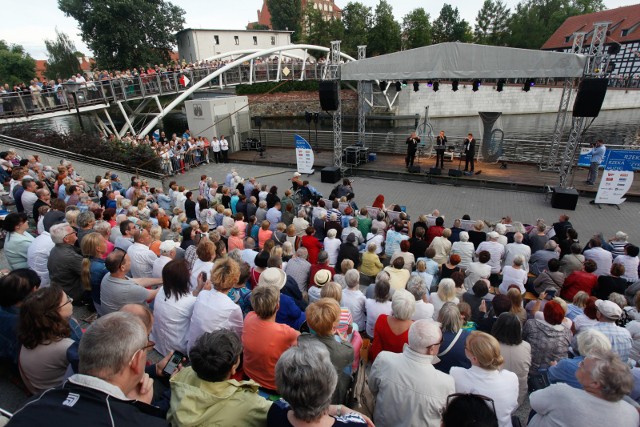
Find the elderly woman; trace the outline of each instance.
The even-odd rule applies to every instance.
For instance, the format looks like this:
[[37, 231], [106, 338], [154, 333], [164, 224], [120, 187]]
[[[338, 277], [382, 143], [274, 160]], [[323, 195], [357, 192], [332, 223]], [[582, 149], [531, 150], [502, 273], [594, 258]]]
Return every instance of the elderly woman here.
[[478, 220], [473, 224], [473, 229], [468, 231], [469, 240], [474, 246], [474, 252], [478, 248], [479, 244], [487, 240], [487, 236], [485, 230], [486, 225], [483, 220]]
[[331, 266], [335, 266], [337, 262], [341, 243], [340, 239], [336, 238], [338, 232], [334, 229], [330, 229], [326, 232], [326, 236], [324, 240], [324, 249], [329, 256], [329, 263]]
[[3, 223], [3, 227], [7, 232], [4, 245], [4, 252], [10, 269], [13, 270], [21, 268], [29, 268], [27, 260], [27, 252], [30, 245], [34, 240], [33, 236], [27, 232], [29, 226], [26, 213], [20, 213], [12, 212], [6, 216]]
[[615, 292], [623, 295], [628, 285], [627, 280], [623, 277], [625, 273], [625, 267], [623, 264], [613, 263], [610, 270], [610, 275], [599, 275], [596, 286], [592, 289], [592, 295], [600, 299], [604, 300], [608, 299], [610, 294]]
[[410, 327], [413, 322], [411, 319], [415, 311], [415, 298], [411, 293], [405, 290], [396, 290], [393, 295], [391, 305], [392, 311], [391, 315], [386, 314], [382, 314], [377, 318], [374, 329], [374, 334], [375, 338], [369, 353], [369, 359], [372, 363], [381, 351], [390, 351], [394, 353], [401, 353], [404, 345], [408, 342], [408, 332]]
[[69, 363], [67, 356], [67, 349], [75, 342], [71, 337], [70, 319], [73, 313], [72, 300], [61, 288], [53, 286], [39, 289], [28, 296], [24, 301], [20, 311], [20, 319], [18, 327], [18, 338], [22, 346], [19, 357], [20, 373], [25, 385], [31, 393], [36, 394], [53, 387], [57, 387], [63, 382]]
[[337, 329], [340, 322], [341, 309], [338, 303], [332, 298], [322, 298], [307, 307], [306, 312], [307, 323], [312, 332], [311, 334], [302, 334], [297, 342], [301, 343], [307, 341], [318, 341], [326, 347], [329, 352], [331, 361], [338, 376], [338, 383], [334, 391], [331, 399], [332, 403], [341, 404], [345, 402], [347, 391], [351, 378], [349, 374], [345, 373], [345, 369], [349, 367], [353, 361], [354, 357], [354, 352], [351, 344], [340, 337], [337, 333]]
[[457, 305], [460, 302], [458, 297], [456, 295], [456, 291], [455, 284], [454, 280], [449, 278], [441, 280], [438, 286], [437, 293], [432, 293], [430, 296], [430, 300], [434, 307], [434, 312], [433, 319], [437, 320], [441, 307], [447, 302], [452, 302]]
[[208, 240], [201, 240], [196, 249], [196, 254], [197, 258], [192, 267], [189, 281], [190, 283], [190, 290], [195, 290], [198, 284], [198, 279], [201, 273], [205, 273], [204, 281], [208, 280], [211, 273], [211, 269], [215, 266], [213, 261], [216, 259], [216, 245], [207, 239]]
[[[446, 262], [440, 266], [440, 279], [451, 278], [453, 274], [460, 271], [459, 263], [461, 262], [461, 257], [456, 254], [451, 254]], [[464, 280], [464, 273], [461, 278]]]
[[472, 365], [469, 369], [457, 367], [451, 368], [450, 375], [455, 379], [456, 393], [478, 393], [493, 399], [499, 427], [511, 427], [511, 415], [518, 405], [517, 399], [519, 387], [517, 375], [512, 372], [502, 369], [504, 360], [500, 352], [499, 342], [492, 336], [486, 333], [478, 331], [472, 331], [467, 339], [466, 346], [466, 354]]
[[416, 301], [414, 314], [411, 319], [415, 321], [417, 320], [424, 319], [432, 320], [434, 309], [433, 305], [428, 300], [428, 295], [427, 285], [422, 277], [416, 275], [412, 275], [407, 283], [407, 289], [414, 297]]
[[377, 249], [377, 245], [371, 241], [367, 246], [367, 250], [363, 253], [362, 258], [362, 263], [360, 267], [360, 270], [362, 274], [370, 279], [372, 279], [383, 269], [383, 265], [380, 260], [376, 253]]
[[567, 357], [568, 352], [572, 337], [571, 332], [562, 322], [565, 316], [565, 312], [561, 305], [554, 301], [548, 301], [545, 305], [543, 311], [544, 319], [531, 319], [526, 322], [523, 329], [523, 339], [531, 344], [532, 354], [532, 359], [530, 372], [534, 373], [541, 369], [545, 369], [549, 367], [551, 362]]
[[108, 271], [105, 265], [105, 259], [107, 245], [103, 236], [100, 233], [94, 232], [85, 236], [81, 244], [81, 249], [83, 257], [81, 278], [83, 286], [85, 290], [90, 290], [93, 303], [98, 315], [103, 315], [102, 309], [100, 303], [100, 287], [102, 280]]
[[500, 343], [500, 352], [504, 359], [503, 369], [505, 369], [516, 374], [518, 378], [519, 387], [518, 404], [522, 404], [526, 397], [528, 388], [527, 379], [531, 363], [531, 348], [530, 344], [522, 339], [522, 329], [520, 321], [513, 313], [502, 313], [493, 325], [491, 333]]
[[398, 290], [405, 289], [408, 281], [410, 277], [410, 271], [404, 268], [405, 262], [404, 257], [396, 257], [389, 266], [385, 267], [383, 271], [388, 272], [390, 279], [390, 284], [393, 290]]
[[470, 332], [463, 328], [464, 320], [456, 304], [449, 302], [444, 304], [437, 319], [441, 325], [443, 337], [438, 356], [440, 362], [433, 366], [440, 371], [448, 374], [452, 367], [456, 366], [468, 369], [471, 365], [465, 354], [465, 343]]
[[383, 314], [390, 315], [392, 312], [392, 307], [390, 291], [391, 289], [388, 274], [381, 272], [376, 278], [376, 283], [369, 286], [374, 288], [374, 298], [367, 298], [365, 302], [365, 310], [367, 314], [366, 321], [366, 333], [370, 338], [374, 338], [374, 328], [377, 322], [378, 317]]
[[499, 292], [502, 294], [506, 294], [511, 285], [517, 285], [521, 293], [526, 292], [525, 285], [527, 282], [527, 272], [523, 267], [525, 260], [524, 256], [520, 255], [516, 255], [513, 260], [513, 264], [510, 266], [504, 266], [502, 273], [502, 281], [499, 287]]
[[442, 235], [434, 238], [429, 246], [430, 249], [434, 249], [436, 253], [433, 259], [440, 266], [448, 260], [452, 245], [452, 243], [448, 240], [451, 235], [451, 229], [446, 228], [442, 231]]
[[409, 240], [404, 240], [400, 242], [400, 250], [395, 252], [391, 258], [390, 263], [393, 264], [394, 260], [399, 257], [404, 258], [404, 264], [403, 268], [407, 270], [410, 274], [413, 270], [415, 265], [415, 259], [414, 254], [409, 251], [411, 244]]

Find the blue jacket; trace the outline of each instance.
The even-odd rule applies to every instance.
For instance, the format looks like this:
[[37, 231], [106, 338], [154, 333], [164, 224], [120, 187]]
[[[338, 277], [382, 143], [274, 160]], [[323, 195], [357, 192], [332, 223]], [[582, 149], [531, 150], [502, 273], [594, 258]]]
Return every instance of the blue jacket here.
[[282, 324], [286, 324], [296, 330], [299, 330], [301, 325], [306, 321], [306, 314], [298, 307], [293, 299], [287, 295], [280, 293], [280, 307], [276, 315], [276, 322]]

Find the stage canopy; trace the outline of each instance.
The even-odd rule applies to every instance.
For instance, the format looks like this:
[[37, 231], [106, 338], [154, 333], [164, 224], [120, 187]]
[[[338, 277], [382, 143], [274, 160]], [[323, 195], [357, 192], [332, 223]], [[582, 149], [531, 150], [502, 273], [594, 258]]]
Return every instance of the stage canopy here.
[[450, 42], [402, 51], [342, 64], [341, 80], [401, 80], [458, 79], [545, 78], [582, 77], [587, 59], [586, 55], [481, 45], [455, 42]]

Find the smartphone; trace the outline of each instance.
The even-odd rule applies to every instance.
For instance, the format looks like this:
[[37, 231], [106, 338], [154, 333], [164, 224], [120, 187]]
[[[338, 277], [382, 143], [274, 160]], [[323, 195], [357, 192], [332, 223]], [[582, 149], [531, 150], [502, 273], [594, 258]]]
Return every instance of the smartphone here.
[[552, 299], [556, 296], [556, 290], [548, 290], [550, 291], [546, 291], [546, 295], [547, 299], [551, 300]]
[[208, 281], [207, 280], [207, 276], [206, 272], [201, 272], [200, 275], [201, 280], [204, 282]]
[[175, 351], [174, 353], [163, 369], [163, 373], [167, 376], [171, 376], [177, 369], [178, 365], [182, 362], [183, 358], [185, 358], [185, 355], [178, 351]]

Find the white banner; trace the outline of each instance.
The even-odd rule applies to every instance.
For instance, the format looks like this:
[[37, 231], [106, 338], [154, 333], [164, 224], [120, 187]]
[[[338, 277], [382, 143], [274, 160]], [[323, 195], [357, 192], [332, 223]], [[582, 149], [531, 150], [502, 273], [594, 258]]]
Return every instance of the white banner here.
[[296, 134], [295, 137], [296, 157], [297, 161], [297, 170], [299, 173], [310, 174], [314, 173], [313, 164], [314, 166], [314, 154], [311, 146], [305, 139], [300, 136]]
[[634, 171], [629, 171], [609, 170], [605, 169], [602, 176], [594, 203], [613, 204], [617, 205], [623, 203], [626, 199], [623, 197], [630, 188], [633, 182]]

